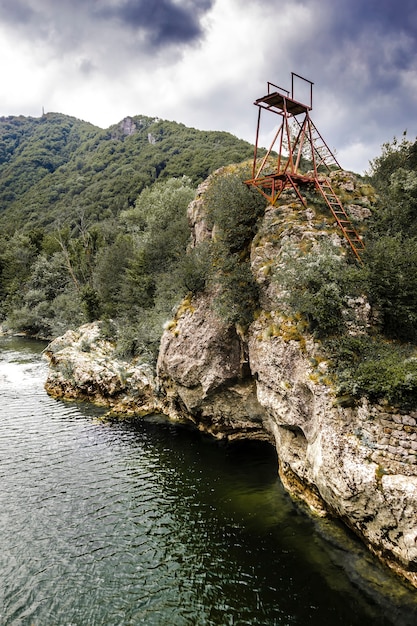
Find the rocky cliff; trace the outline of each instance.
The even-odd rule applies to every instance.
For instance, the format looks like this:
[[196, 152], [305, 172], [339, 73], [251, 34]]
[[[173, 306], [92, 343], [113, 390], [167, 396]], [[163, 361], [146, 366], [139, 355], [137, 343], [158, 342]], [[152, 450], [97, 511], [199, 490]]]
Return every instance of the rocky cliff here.
[[[336, 516], [341, 519], [391, 568], [417, 587], [417, 414], [402, 412], [385, 404], [371, 404], [363, 397], [353, 403], [341, 401], [322, 344], [308, 329], [301, 318], [289, 313], [284, 285], [277, 278], [285, 267], [285, 259], [291, 249], [313, 248], [325, 239], [344, 251], [344, 242], [330, 217], [306, 208], [289, 193], [278, 207], [267, 207], [250, 250], [252, 272], [258, 284], [260, 307], [252, 324], [245, 328], [226, 323], [212, 310], [213, 286], [197, 296], [185, 300], [163, 333], [155, 381], [151, 374], [129, 375], [127, 387], [121, 389], [121, 373], [116, 374], [115, 396], [126, 397], [135, 389], [136, 399], [123, 402], [130, 410], [163, 412], [172, 418], [191, 421], [199, 428], [219, 438], [250, 438], [268, 441], [277, 447], [281, 480], [291, 494], [307, 503], [316, 514]], [[92, 381], [103, 380], [103, 367], [98, 375], [91, 364], [84, 378], [73, 366], [71, 385], [63, 371], [62, 362], [69, 362], [64, 348], [79, 337], [67, 337], [62, 346], [54, 342], [47, 352], [52, 369], [46, 388], [56, 395], [74, 395], [81, 386], [85, 397], [92, 393], [103, 400], [102, 386]], [[214, 236], [206, 217], [204, 200], [210, 179], [200, 189], [188, 211], [194, 247]], [[372, 322], [370, 309], [364, 296], [348, 300], [342, 313], [350, 333], [364, 333]], [[345, 174], [338, 183], [346, 197], [345, 204], [360, 222], [369, 215], [369, 201], [363, 193], [360, 204], [354, 178]]]
[[[318, 216], [314, 209], [306, 209], [290, 195], [277, 207], [268, 206], [251, 248], [251, 267], [260, 289], [261, 309], [245, 334], [221, 322], [211, 310], [209, 292], [183, 306], [172, 326], [163, 334], [158, 363], [158, 376], [167, 412], [172, 415], [188, 416], [199, 426], [219, 437], [252, 437], [273, 441], [278, 453], [280, 478], [289, 492], [305, 501], [317, 514], [338, 516], [365, 541], [372, 551], [417, 586], [417, 437], [416, 414], [404, 414], [384, 405], [372, 405], [363, 398], [353, 406], [342, 406], [328, 371], [328, 364], [319, 341], [307, 332], [299, 318], [289, 315], [285, 308], [282, 285], [272, 278], [283, 264], [283, 257], [291, 246], [302, 248], [330, 238], [334, 245], [343, 247], [344, 243], [330, 218]], [[369, 198], [358, 192], [354, 177], [344, 174], [337, 183], [345, 195], [347, 207], [360, 223], [369, 216]], [[365, 298], [350, 299], [343, 313], [352, 333], [365, 332], [370, 323], [370, 309]], [[204, 188], [188, 210], [195, 245], [213, 235], [204, 221]]]

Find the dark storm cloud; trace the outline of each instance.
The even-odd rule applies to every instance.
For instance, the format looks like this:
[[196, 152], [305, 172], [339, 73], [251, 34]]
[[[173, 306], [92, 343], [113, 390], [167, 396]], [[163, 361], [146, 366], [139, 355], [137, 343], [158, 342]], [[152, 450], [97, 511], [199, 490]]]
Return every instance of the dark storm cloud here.
[[[270, 73], [263, 72], [266, 78], [288, 89], [290, 72], [294, 71], [314, 82], [313, 118], [330, 145], [351, 160], [355, 150], [374, 157], [382, 143], [402, 134], [407, 127], [410, 135], [415, 136], [416, 129], [415, 112], [417, 105], [417, 2], [412, 0], [308, 0], [287, 2], [280, 0], [281, 11], [276, 20], [276, 38], [270, 37], [266, 56]], [[271, 18], [279, 0], [257, 0], [258, 6], [262, 6]]]
[[96, 12], [103, 19], [114, 19], [124, 26], [144, 33], [149, 43], [158, 48], [174, 43], [190, 43], [202, 37], [202, 30], [200, 22], [201, 16], [210, 9], [213, 2], [208, 0], [197, 2], [178, 4], [168, 0], [155, 0], [151, 2], [147, 0], [127, 0], [119, 5], [102, 9]]
[[[21, 90], [9, 90], [4, 106], [21, 108], [21, 102], [30, 101], [25, 110], [39, 110], [39, 102], [53, 99], [57, 110], [64, 109], [90, 121], [111, 125], [118, 116], [140, 112], [179, 121], [200, 128], [226, 130], [252, 141], [253, 100], [265, 93], [267, 80], [290, 90], [291, 70], [314, 82], [313, 118], [331, 147], [343, 152], [354, 163], [368, 155], [374, 157], [382, 143], [398, 136], [407, 128], [411, 137], [416, 134], [417, 84], [417, 0], [250, 0], [246, 3], [241, 0], [0, 0], [0, 28], [3, 35], [3, 57], [9, 60], [1, 65], [3, 83], [17, 83], [16, 76], [21, 76]], [[21, 72], [11, 74], [13, 54]], [[304, 101], [302, 84], [296, 86], [296, 97]], [[26, 88], [33, 78], [32, 89]]]
[[2, 21], [11, 24], [30, 24], [37, 13], [29, 6], [27, 2], [20, 2], [19, 0], [11, 1], [6, 1], [1, 3], [0, 8], [0, 14]]
[[[341, 44], [344, 51], [349, 47], [354, 53], [357, 59], [356, 66], [361, 67], [363, 74], [361, 78], [367, 88], [371, 88], [374, 96], [377, 92], [385, 93], [389, 90], [394, 90], [401, 85], [403, 72], [416, 69], [417, 45], [417, 5], [414, 0], [403, 0], [397, 3], [393, 0], [355, 0], [350, 4], [345, 6], [343, 11], [334, 10], [333, 18], [334, 34], [333, 41], [336, 47]], [[350, 60], [347, 55], [345, 61], [348, 68]]]
[[[35, 40], [42, 39], [57, 48], [65, 48], [70, 44], [73, 48], [89, 39], [93, 40], [103, 28], [110, 28], [121, 35], [120, 47], [127, 45], [127, 39], [132, 43], [132, 34], [137, 36], [137, 43], [143, 42], [153, 49], [163, 49], [173, 44], [186, 45], [198, 41], [203, 35], [201, 20], [204, 15], [211, 7], [215, 0], [183, 0], [179, 2], [171, 0], [124, 0], [116, 3], [111, 0], [102, 2], [79, 0], [62, 0], [58, 3], [54, 0], [3, 0], [0, 5], [0, 21], [8, 25], [27, 37], [31, 37]], [[127, 31], [131, 38], [123, 38]]]
[[292, 52], [301, 64], [303, 60], [310, 65], [315, 64], [318, 70], [325, 73], [327, 67], [331, 72], [337, 64], [343, 65], [347, 68], [360, 61], [370, 74], [376, 69], [376, 75], [383, 77], [384, 69], [390, 71], [394, 68], [401, 70], [414, 65], [417, 52], [417, 3], [413, 0], [402, 0], [398, 2], [391, 0], [352, 0], [344, 2], [334, 2], [334, 0], [311, 0], [305, 4], [313, 10], [314, 27], [306, 39], [302, 33], [300, 37], [300, 46], [294, 46]]
[[351, 2], [339, 5], [339, 3], [334, 3], [335, 16], [339, 16], [339, 21], [344, 24], [351, 32], [354, 27], [358, 30], [372, 27], [380, 29], [383, 32], [391, 32], [402, 30], [415, 36], [417, 24], [417, 6], [414, 0], [401, 0], [401, 2], [393, 0], [351, 0]]
[[413, 0], [403, 0], [399, 3], [392, 0], [351, 0], [347, 2], [334, 2], [334, 0], [310, 0], [309, 6], [314, 16], [314, 24], [309, 33], [300, 37], [300, 46], [293, 45], [289, 53], [290, 60], [298, 71], [315, 82], [318, 88], [323, 89], [343, 100], [345, 104], [350, 103], [360, 115], [364, 115], [364, 108], [369, 107], [376, 110], [371, 114], [378, 113], [375, 100], [381, 98], [379, 110], [383, 116], [389, 106], [388, 97], [393, 103], [398, 95], [397, 91], [402, 90], [405, 98], [407, 74], [416, 70], [417, 50], [417, 3]]

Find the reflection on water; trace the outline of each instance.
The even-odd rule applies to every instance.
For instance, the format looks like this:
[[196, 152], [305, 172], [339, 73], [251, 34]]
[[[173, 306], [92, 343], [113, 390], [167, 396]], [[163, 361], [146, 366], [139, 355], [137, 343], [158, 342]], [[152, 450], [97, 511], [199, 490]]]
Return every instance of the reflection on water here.
[[167, 423], [159, 416], [132, 424], [103, 425], [95, 419], [101, 412], [92, 406], [51, 400], [42, 389], [47, 370], [39, 355], [42, 346], [34, 342], [5, 339], [0, 341], [0, 589], [1, 625], [71, 626], [116, 625], [277, 625], [415, 625], [417, 616], [416, 592], [410, 591], [378, 566], [354, 539], [339, 526], [324, 520], [311, 521], [286, 495], [277, 479], [275, 454], [271, 447], [255, 445], [222, 446], [192, 431]]

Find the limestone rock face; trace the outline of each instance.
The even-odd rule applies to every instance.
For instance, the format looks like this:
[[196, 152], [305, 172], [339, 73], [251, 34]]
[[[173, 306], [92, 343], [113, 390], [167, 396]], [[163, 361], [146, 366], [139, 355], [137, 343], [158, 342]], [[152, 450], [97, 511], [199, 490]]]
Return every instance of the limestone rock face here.
[[137, 127], [134, 121], [131, 117], [127, 117], [120, 123], [120, 127], [123, 133], [123, 134], [128, 136], [133, 135], [136, 131]]
[[252, 378], [247, 376], [247, 369], [240, 339], [234, 327], [228, 327], [211, 311], [208, 296], [204, 296], [188, 307], [162, 337], [157, 367], [158, 384], [164, 399], [164, 411], [174, 419], [187, 419], [193, 421], [199, 428], [208, 432], [219, 438], [251, 438], [271, 441], [269, 434], [265, 432], [263, 425], [264, 412], [256, 397], [256, 386]]
[[87, 400], [121, 413], [144, 413], [154, 411], [157, 404], [154, 395], [153, 372], [145, 365], [123, 361], [114, 357], [114, 345], [109, 341], [102, 338], [98, 322], [84, 325], [76, 331], [67, 331], [63, 336], [56, 339], [47, 346], [44, 355], [49, 364], [49, 372], [45, 387], [50, 395], [67, 399]]
[[[178, 315], [173, 326], [163, 334], [158, 363], [158, 383], [165, 400], [164, 410], [174, 416], [188, 417], [200, 427], [219, 437], [251, 437], [273, 441], [278, 453], [280, 478], [290, 493], [306, 502], [317, 514], [339, 517], [388, 565], [417, 586], [417, 420], [411, 415], [400, 415], [383, 406], [372, 406], [364, 399], [355, 406], [344, 406], [338, 399], [319, 343], [285, 313], [285, 298], [278, 282], [270, 279], [281, 270], [283, 251], [287, 245], [308, 246], [326, 238], [342, 248], [346, 245], [335, 225], [321, 216], [317, 220], [313, 211], [288, 197], [288, 204], [267, 208], [251, 250], [252, 270], [260, 289], [261, 312], [244, 335], [226, 327], [211, 311], [209, 294], [201, 296]], [[366, 299], [361, 297], [349, 301], [343, 315], [350, 334], [361, 334], [369, 328], [371, 311]], [[199, 197], [189, 213], [194, 245], [212, 235], [204, 224], [204, 188]], [[370, 214], [366, 204], [360, 208], [352, 201], [354, 218], [364, 219]], [[348, 174], [342, 184], [346, 194], [354, 194], [356, 188]]]
[[[319, 360], [318, 347], [311, 338], [306, 341], [283, 339], [283, 334], [271, 337], [267, 331], [271, 322], [271, 316], [262, 315], [251, 327], [247, 344], [243, 346], [239, 336], [223, 326], [209, 309], [205, 299], [201, 298], [193, 308], [182, 315], [175, 328], [164, 332], [158, 363], [158, 380], [164, 399], [163, 410], [175, 419], [190, 419], [201, 429], [221, 438], [251, 438], [274, 442], [278, 453], [280, 478], [290, 493], [304, 501], [319, 515], [332, 515], [340, 518], [366, 542], [371, 550], [397, 571], [417, 586], [417, 464], [417, 455], [410, 455], [411, 448], [403, 448], [399, 438], [396, 446], [383, 445], [386, 423], [403, 427], [410, 422], [408, 435], [417, 435], [416, 419], [387, 413], [383, 407], [371, 406], [364, 400], [355, 408], [338, 406], [332, 387], [325, 382], [325, 368]], [[251, 377], [245, 374], [247, 363], [242, 361], [247, 351]]]
[[204, 195], [210, 185], [210, 176], [208, 179], [199, 185], [195, 198], [189, 205], [187, 211], [188, 222], [191, 230], [191, 246], [194, 247], [205, 240], [211, 239], [212, 233], [207, 223], [205, 208]]
[[[296, 340], [284, 341], [281, 336], [265, 339], [265, 319], [260, 319], [253, 325], [249, 342], [249, 355], [251, 370], [257, 381], [258, 400], [269, 416], [265, 424], [274, 434], [279, 460], [280, 477], [288, 490], [308, 503], [312, 509], [321, 514], [330, 513], [340, 518], [368, 544], [371, 550], [412, 582], [417, 585], [417, 473], [416, 456], [403, 452], [401, 444], [389, 447], [383, 443], [388, 422], [393, 430], [394, 417], [404, 426], [414, 418], [387, 413], [383, 407], [371, 406], [364, 400], [355, 408], [338, 406], [330, 385], [320, 382], [323, 375], [317, 365], [317, 348], [312, 340], [301, 346]], [[403, 441], [417, 433], [417, 427], [409, 426], [408, 436], [403, 430]]]

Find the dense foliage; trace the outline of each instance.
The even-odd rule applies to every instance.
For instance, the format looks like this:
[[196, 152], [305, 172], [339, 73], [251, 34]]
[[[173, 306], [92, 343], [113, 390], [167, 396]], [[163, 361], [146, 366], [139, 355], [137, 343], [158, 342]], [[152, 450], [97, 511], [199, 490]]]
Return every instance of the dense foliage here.
[[333, 245], [330, 239], [324, 241], [300, 255], [299, 248], [284, 246], [284, 262], [275, 277], [287, 294], [287, 300], [291, 309], [301, 314], [307, 322], [310, 330], [319, 338], [323, 338], [337, 334], [343, 334], [346, 328], [343, 312], [347, 309], [349, 298], [360, 295], [363, 289], [363, 274], [357, 266], [349, 263], [341, 253], [340, 247]]
[[[293, 311], [301, 314], [307, 322], [310, 330], [322, 343], [324, 351], [330, 358], [331, 368], [341, 395], [358, 398], [364, 395], [374, 400], [382, 399], [404, 407], [417, 406], [417, 142], [410, 142], [404, 137], [400, 143], [396, 140], [383, 146], [382, 154], [372, 162], [368, 177], [378, 194], [378, 201], [368, 222], [365, 236], [366, 248], [363, 266], [356, 265], [328, 240], [304, 252], [290, 247], [284, 254], [285, 261], [276, 277], [287, 294], [287, 303]], [[370, 303], [373, 321], [370, 329], [354, 319], [355, 332], [352, 336], [349, 316], [361, 295]]]
[[189, 236], [186, 209], [199, 183], [220, 166], [249, 158], [253, 153], [253, 147], [227, 133], [198, 131], [176, 123], [140, 116], [129, 118], [106, 130], [64, 115], [48, 114], [38, 118], [0, 118], [0, 321], [7, 328], [45, 337], [53, 337], [84, 322], [101, 318], [112, 320], [112, 332], [118, 333], [120, 353], [129, 356], [139, 352], [154, 356], [158, 346], [163, 323], [187, 291], [202, 288], [206, 281], [207, 260], [202, 249], [185, 256]]
[[384, 400], [395, 406], [399, 406], [407, 409], [415, 407], [417, 402], [417, 360], [415, 344], [388, 341], [382, 336], [377, 334], [372, 336], [366, 335], [353, 336], [344, 334], [337, 338], [330, 338], [326, 343], [327, 354], [334, 359], [334, 371], [337, 377], [339, 396], [342, 402], [365, 396], [372, 401]]
[[252, 322], [254, 312], [258, 306], [258, 288], [250, 268], [250, 245], [255, 234], [258, 220], [265, 210], [265, 199], [257, 192], [243, 184], [243, 172], [220, 177], [207, 193], [206, 206], [210, 226], [216, 229], [210, 249], [210, 266], [208, 274], [215, 287], [216, 294], [213, 304], [220, 316], [229, 323], [239, 324], [244, 327]]
[[106, 130], [64, 115], [49, 113], [39, 118], [0, 118], [0, 224], [3, 229], [19, 226], [24, 229], [49, 226], [56, 220], [75, 219], [81, 209], [90, 222], [113, 218], [133, 205], [142, 190], [159, 180], [186, 175], [196, 184], [203, 181], [210, 173], [222, 165], [250, 158], [254, 151], [249, 144], [227, 133], [198, 131], [177, 123], [141, 116], [133, 116]]
[[395, 140], [391, 143], [383, 146], [382, 155], [372, 162], [371, 179], [380, 196], [378, 211], [374, 214], [367, 245], [368, 254], [366, 259], [369, 270], [369, 294], [371, 302], [380, 312], [384, 333], [390, 337], [413, 342], [417, 341], [417, 157], [417, 142], [410, 142], [404, 137], [401, 143]]

